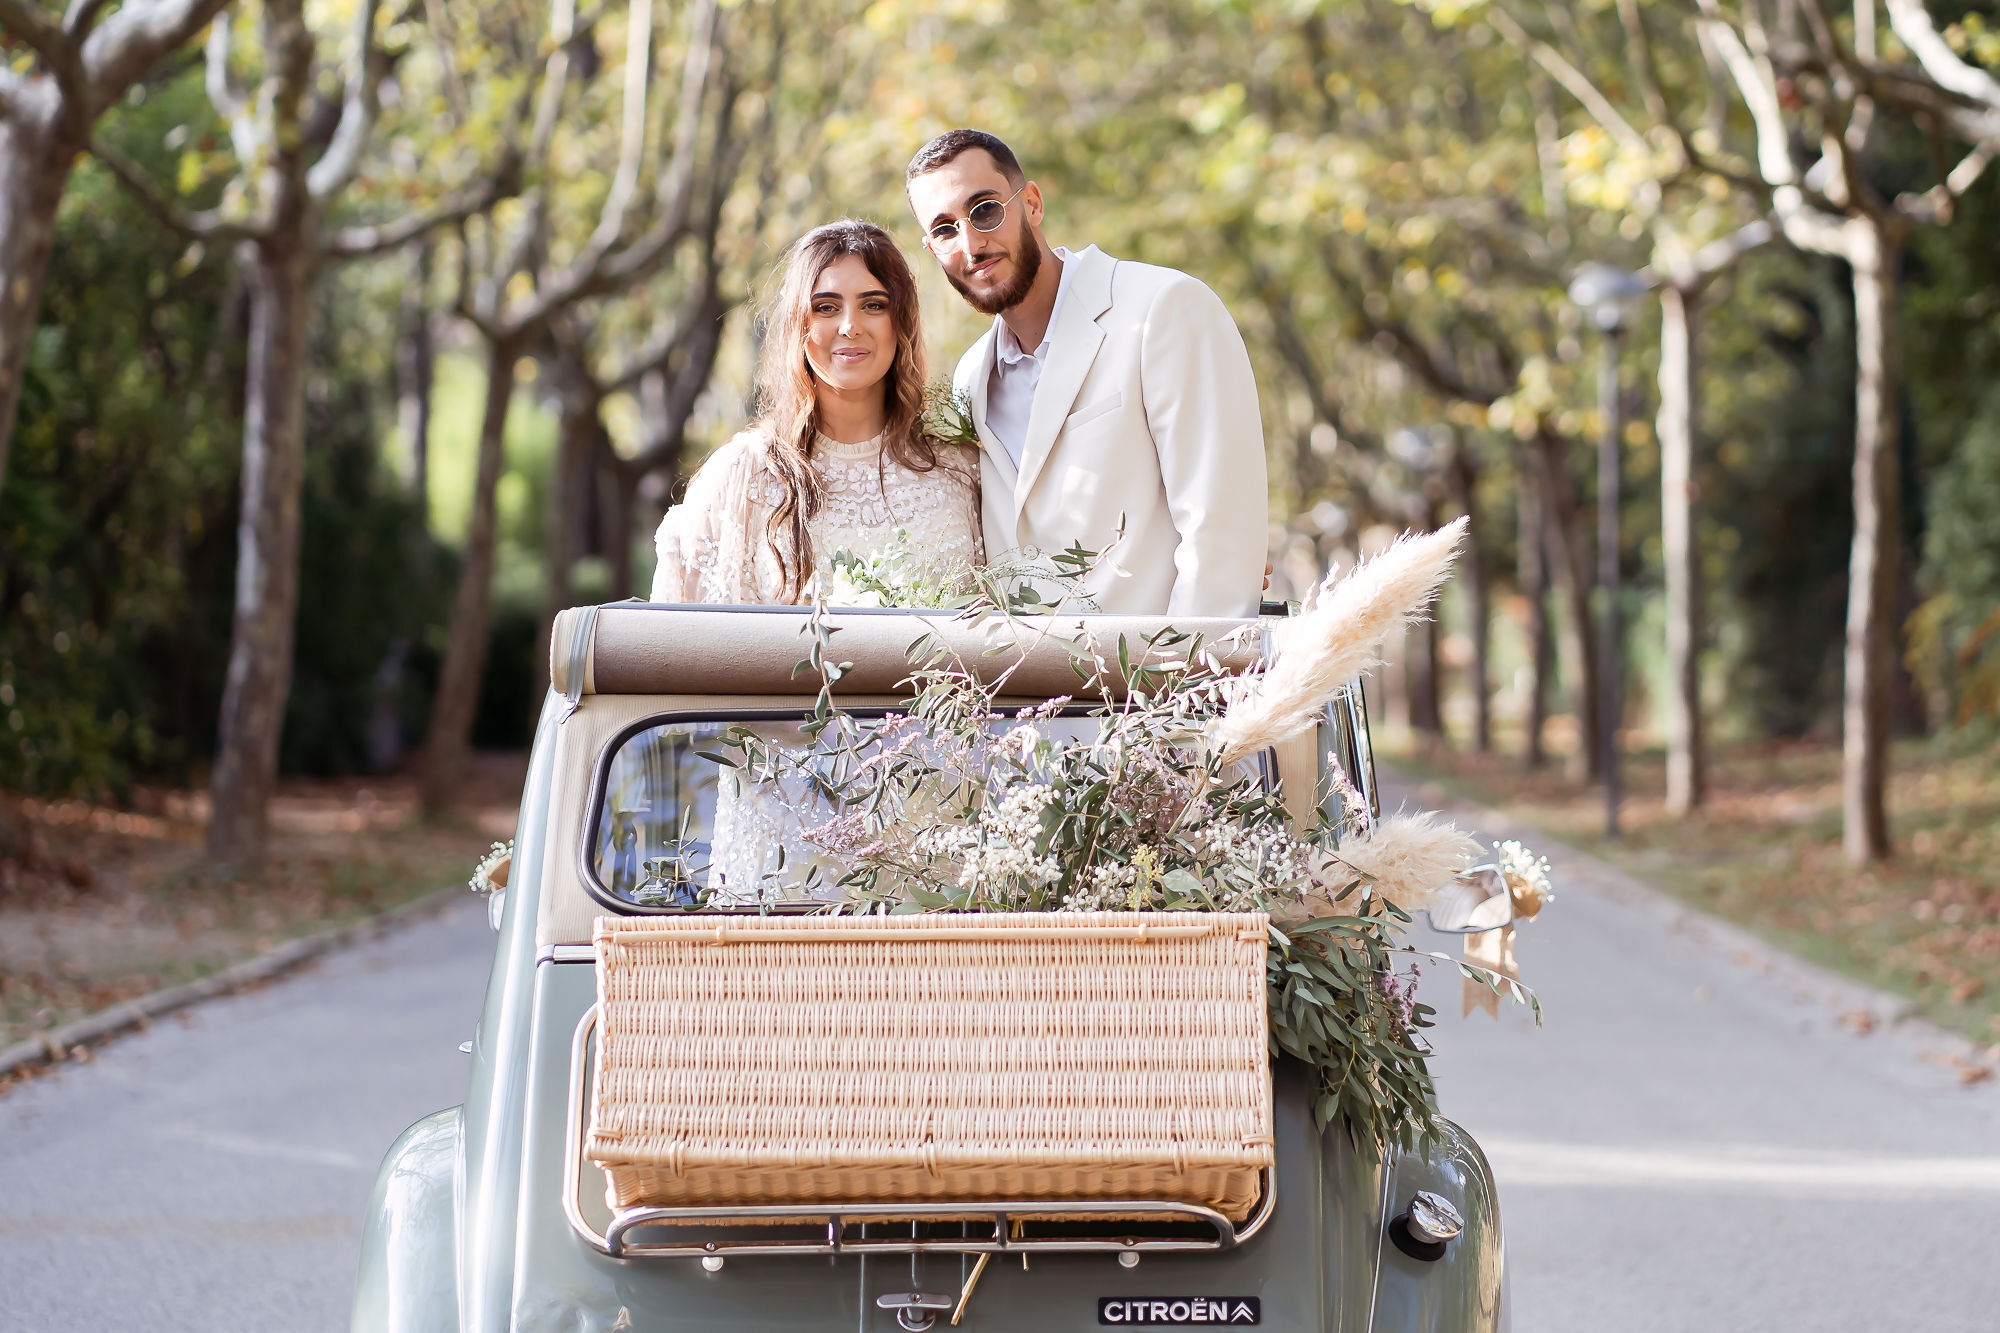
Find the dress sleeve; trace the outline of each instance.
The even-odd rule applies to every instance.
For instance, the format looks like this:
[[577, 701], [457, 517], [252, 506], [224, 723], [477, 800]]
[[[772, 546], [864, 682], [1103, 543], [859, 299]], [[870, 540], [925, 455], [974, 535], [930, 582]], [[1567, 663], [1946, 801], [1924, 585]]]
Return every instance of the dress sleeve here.
[[753, 515], [752, 484], [756, 459], [753, 440], [741, 434], [720, 447], [693, 476], [684, 499], [668, 511], [656, 534], [657, 563], [649, 599], [654, 602], [705, 604], [753, 603], [762, 600], [757, 594], [754, 565], [748, 558]]

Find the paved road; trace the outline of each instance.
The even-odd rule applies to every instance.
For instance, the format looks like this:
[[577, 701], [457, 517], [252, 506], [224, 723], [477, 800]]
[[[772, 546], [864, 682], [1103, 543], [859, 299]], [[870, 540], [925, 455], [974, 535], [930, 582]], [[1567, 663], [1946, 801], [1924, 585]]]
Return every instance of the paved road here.
[[[1521, 960], [1549, 1008], [1540, 1032], [1518, 1011], [1442, 1025], [1437, 1066], [1446, 1109], [1485, 1143], [1500, 1175], [1517, 1333], [1992, 1331], [2000, 1325], [2000, 1087], [1961, 1088], [1950, 1070], [1926, 1059], [1946, 1045], [1932, 1032], [1904, 1029], [1857, 1036], [1835, 1020], [1863, 1001], [1833, 985], [1800, 999], [1801, 972], [1761, 972], [1729, 957], [1731, 946], [1674, 929], [1659, 904], [1580, 862], [1557, 859], [1561, 901], [1522, 935]], [[464, 1067], [452, 1048], [472, 1030], [493, 938], [472, 901], [262, 990], [207, 1005], [0, 1098], [0, 1329], [211, 1333], [334, 1330], [344, 1326], [362, 1210], [378, 1154], [408, 1121], [460, 1098]], [[1454, 1002], [1457, 982], [1436, 968], [1426, 983], [1432, 1002]]]
[[103, 1047], [91, 1063], [69, 1066], [0, 1097], [0, 1329], [30, 1333], [101, 1329], [130, 1333], [328, 1333], [346, 1328], [363, 1214], [377, 1161], [394, 1136], [410, 1121], [463, 1099], [465, 1063], [454, 1047], [472, 1034], [493, 948], [482, 904], [468, 896], [438, 916], [404, 926], [391, 936], [341, 952], [268, 987], [207, 1004]]
[[[2000, 1320], [2000, 1086], [1965, 1087], [1943, 1060], [1954, 1044], [1926, 1025], [1853, 1030], [1868, 996], [1798, 965], [1772, 967], [1701, 925], [1596, 862], [1554, 855], [1559, 901], [1520, 933], [1519, 962], [1547, 1008], [1539, 1032], [1521, 1009], [1459, 1019], [1458, 979], [1434, 968], [1424, 998], [1448, 1012], [1436, 1036], [1436, 1069], [1444, 1108], [1484, 1144], [1498, 1174], [1518, 1333], [1753, 1333], [1880, 1333], [1890, 1330], [1993, 1332]], [[1388, 804], [1439, 805], [1441, 796], [1392, 787]]]

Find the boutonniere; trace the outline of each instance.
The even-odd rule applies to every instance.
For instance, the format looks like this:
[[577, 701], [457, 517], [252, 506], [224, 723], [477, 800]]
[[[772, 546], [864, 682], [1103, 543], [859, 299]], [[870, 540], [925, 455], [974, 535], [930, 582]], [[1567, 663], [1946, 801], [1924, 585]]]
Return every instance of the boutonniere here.
[[941, 442], [979, 449], [981, 443], [973, 417], [970, 397], [956, 391], [949, 381], [939, 379], [926, 386], [921, 425], [928, 436]]

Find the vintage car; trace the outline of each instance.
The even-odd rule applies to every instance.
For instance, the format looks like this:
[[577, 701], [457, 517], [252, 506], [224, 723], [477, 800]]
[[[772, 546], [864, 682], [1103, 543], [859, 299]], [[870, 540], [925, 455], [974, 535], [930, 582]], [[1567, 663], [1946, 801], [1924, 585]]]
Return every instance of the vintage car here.
[[[1350, 1333], [1496, 1330], [1507, 1326], [1503, 1248], [1494, 1182], [1478, 1145], [1450, 1124], [1429, 1154], [1380, 1149], [1337, 1124], [1316, 1128], [1304, 1066], [1275, 1062], [1274, 1163], [1261, 1174], [1261, 1198], [1239, 1222], [1206, 1207], [1104, 1203], [1063, 1208], [1019, 1198], [904, 1209], [894, 1223], [830, 1206], [728, 1210], [613, 1208], [583, 1146], [597, 993], [592, 930], [600, 917], [733, 909], [634, 894], [636, 867], [665, 848], [742, 857], [749, 830], [715, 830], [713, 736], [737, 723], [780, 737], [808, 716], [819, 682], [797, 673], [807, 613], [791, 609], [671, 607], [626, 603], [564, 612], [554, 634], [550, 693], [539, 722], [505, 886], [493, 894], [498, 949], [475, 1038], [466, 1101], [418, 1121], [386, 1153], [368, 1212], [352, 1327], [359, 1333], [612, 1333], [616, 1330], [981, 1328], [1012, 1331], [1217, 1324]], [[1266, 755], [1265, 780], [1284, 779], [1289, 800], [1335, 802], [1332, 764], [1375, 801], [1365, 708], [1358, 682], [1328, 709], [1318, 732]], [[832, 612], [844, 660], [843, 707], [894, 710], [901, 697], [915, 612]], [[1157, 618], [1074, 616], [1024, 647], [1007, 692], [1029, 704], [1076, 689], [1064, 635], [1142, 635]], [[1240, 622], [1188, 624], [1218, 642]]]

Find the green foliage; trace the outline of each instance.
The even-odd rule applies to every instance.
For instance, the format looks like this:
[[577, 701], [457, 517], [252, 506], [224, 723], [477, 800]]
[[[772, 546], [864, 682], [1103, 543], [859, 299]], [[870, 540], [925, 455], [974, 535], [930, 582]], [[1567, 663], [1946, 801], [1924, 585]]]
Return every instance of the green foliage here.
[[[140, 772], [175, 769], [200, 754], [190, 741], [212, 709], [213, 640], [218, 608], [226, 629], [227, 589], [219, 606], [208, 596], [233, 538], [234, 357], [225, 324], [235, 305], [227, 272], [184, 262], [185, 244], [158, 232], [105, 174], [87, 168], [76, 173], [62, 212], [0, 511], [0, 786], [45, 794], [97, 793], [122, 787]], [[127, 114], [160, 132], [192, 115], [199, 84], [171, 86]]]
[[304, 495], [300, 612], [280, 759], [283, 770], [325, 775], [386, 769], [423, 733], [438, 656], [431, 635], [446, 620], [455, 583], [456, 559], [425, 531], [420, 504], [379, 467], [373, 408], [365, 385], [349, 379], [328, 384], [307, 409], [308, 469]]
[[1411, 1148], [1435, 1134], [1438, 1111], [1435, 1086], [1427, 1064], [1430, 1051], [1418, 1032], [1432, 1025], [1433, 1007], [1412, 1002], [1405, 1013], [1385, 990], [1385, 978], [1394, 977], [1394, 949], [1386, 943], [1387, 908], [1378, 897], [1360, 904], [1355, 915], [1323, 918], [1272, 930], [1266, 970], [1273, 1052], [1301, 1059], [1316, 1071], [1315, 1115], [1321, 1126], [1339, 1121], [1359, 1130], [1372, 1126], [1380, 1139]]
[[[1920, 492], [1924, 521], [1917, 585], [1923, 600], [1907, 626], [1909, 668], [1943, 706], [1943, 721], [1966, 725], [2000, 718], [2000, 391], [1991, 387], [2000, 382], [2000, 253], [1991, 242], [2000, 224], [2000, 179], [1990, 178], [1965, 198], [1951, 227], [1921, 233], [1911, 255], [1908, 352], [1919, 461], [1927, 470]], [[1997, 36], [1990, 26], [1976, 32], [1989, 43]]]
[[[65, 203], [0, 516], [0, 786], [27, 792], [108, 796], [143, 778], [183, 781], [195, 775], [211, 753], [230, 635], [240, 441], [241, 302], [231, 267], [159, 229], [104, 172], [85, 166]], [[422, 732], [429, 637], [449, 606], [451, 558], [426, 532], [420, 512], [379, 464], [377, 390], [384, 362], [371, 308], [331, 281], [313, 333], [299, 626], [282, 761], [288, 771], [331, 773], [374, 767]], [[167, 166], [170, 141], [199, 146], [212, 132], [196, 76], [181, 76], [120, 112], [120, 131]]]
[[1748, 273], [1735, 327], [1718, 334], [1717, 357], [1749, 373], [1720, 378], [1711, 426], [1718, 443], [1705, 477], [1723, 557], [1720, 566], [1725, 610], [1740, 619], [1741, 655], [1730, 664], [1732, 707], [1757, 734], [1795, 737], [1835, 723], [1838, 708], [1851, 508], [1854, 384], [1851, 298], [1833, 262], [1786, 255], [1772, 257]]
[[1958, 723], [2000, 718], [2000, 521], [2000, 392], [1989, 389], [1980, 402], [1980, 411], [1935, 480], [1922, 572], [1930, 594], [1911, 621], [1911, 666], [1929, 684], [1948, 693]]

